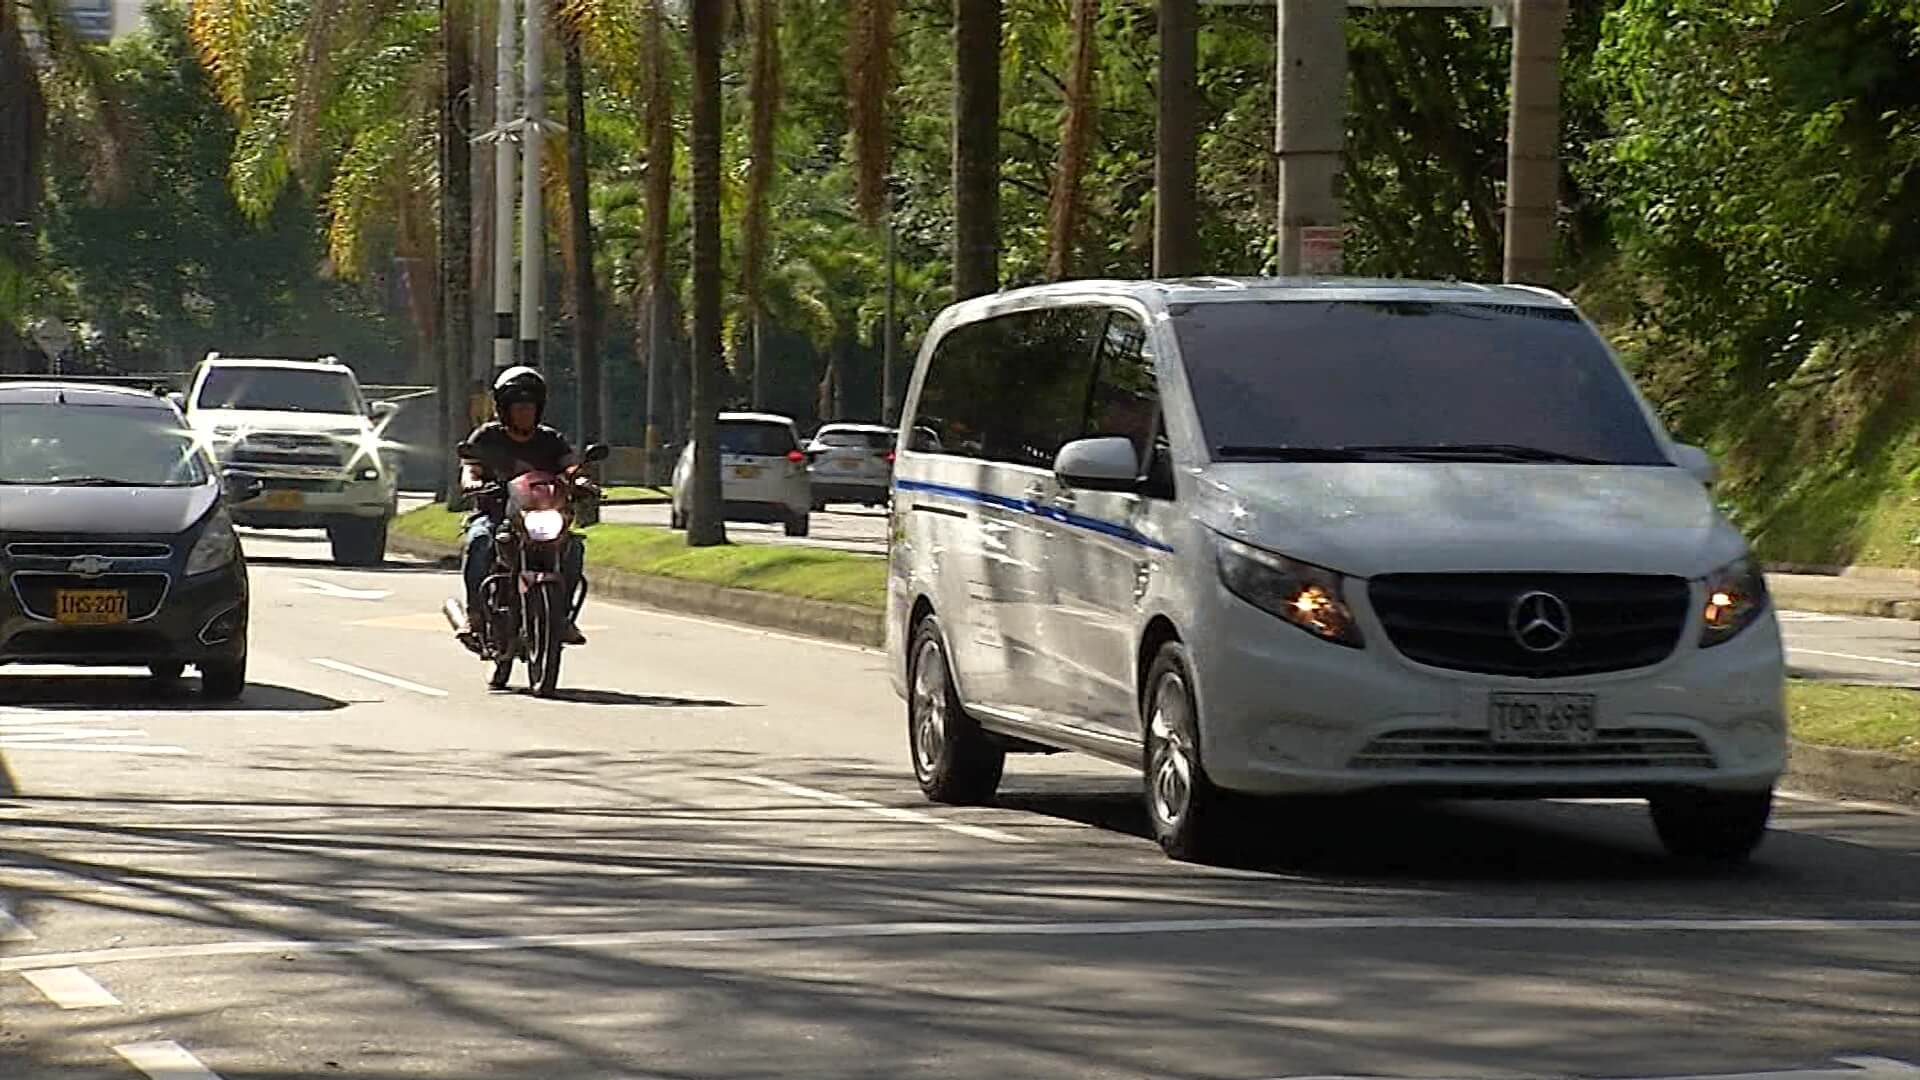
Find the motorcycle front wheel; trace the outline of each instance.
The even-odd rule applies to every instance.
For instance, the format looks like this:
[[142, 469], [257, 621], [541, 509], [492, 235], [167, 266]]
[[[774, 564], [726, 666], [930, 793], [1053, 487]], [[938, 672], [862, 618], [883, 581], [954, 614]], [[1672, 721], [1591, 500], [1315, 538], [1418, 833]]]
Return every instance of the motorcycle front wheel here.
[[531, 689], [538, 697], [551, 697], [557, 689], [564, 630], [570, 610], [570, 599], [559, 581], [546, 581], [538, 584], [525, 595], [527, 633], [525, 637]]

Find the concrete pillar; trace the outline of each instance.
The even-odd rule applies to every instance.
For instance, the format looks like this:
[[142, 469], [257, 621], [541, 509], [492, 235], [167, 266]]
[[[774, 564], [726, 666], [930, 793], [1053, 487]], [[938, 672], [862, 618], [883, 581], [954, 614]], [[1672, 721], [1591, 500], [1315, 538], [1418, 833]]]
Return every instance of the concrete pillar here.
[[1568, 8], [1568, 0], [1512, 0], [1512, 54], [1504, 277], [1505, 281], [1538, 284], [1548, 284], [1552, 277], [1558, 185], [1560, 54]]
[[1341, 210], [1338, 193], [1346, 113], [1347, 54], [1344, 31], [1347, 0], [1279, 0], [1276, 141], [1279, 187], [1278, 224], [1278, 269], [1281, 275], [1339, 273]]

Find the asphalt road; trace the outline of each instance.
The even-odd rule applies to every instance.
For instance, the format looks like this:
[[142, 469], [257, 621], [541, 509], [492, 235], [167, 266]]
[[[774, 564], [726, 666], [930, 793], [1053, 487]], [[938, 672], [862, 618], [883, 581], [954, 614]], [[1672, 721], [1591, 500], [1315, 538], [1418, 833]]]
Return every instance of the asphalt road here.
[[1641, 808], [1622, 804], [1307, 805], [1272, 811], [1276, 847], [1231, 870], [1170, 864], [1144, 836], [1135, 779], [1070, 756], [1014, 759], [998, 806], [958, 810], [923, 804], [906, 768], [902, 715], [875, 653], [597, 603], [583, 620], [592, 643], [567, 655], [563, 702], [484, 692], [481, 668], [450, 641], [435, 610], [454, 579], [420, 567], [343, 572], [321, 561], [321, 543], [247, 540], [255, 561], [254, 685], [237, 708], [207, 708], [185, 688], [160, 695], [138, 677], [0, 674], [0, 1077], [127, 1078], [870, 1078], [1658, 1077], [1775, 1072], [1808, 1080], [1913, 1080], [1920, 1057], [1920, 815], [1788, 798], [1755, 866], [1733, 873], [1693, 870], [1661, 856]]

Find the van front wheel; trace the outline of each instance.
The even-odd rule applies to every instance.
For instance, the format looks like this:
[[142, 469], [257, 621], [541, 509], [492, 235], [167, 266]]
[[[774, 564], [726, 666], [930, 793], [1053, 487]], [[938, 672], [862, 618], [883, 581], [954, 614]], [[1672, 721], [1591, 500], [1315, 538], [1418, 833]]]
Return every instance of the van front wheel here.
[[1770, 816], [1772, 791], [1760, 792], [1711, 793], [1705, 792], [1658, 796], [1650, 800], [1650, 809], [1657, 833], [1668, 852], [1677, 857], [1732, 865], [1746, 860], [1763, 840]]
[[955, 688], [938, 620], [930, 614], [915, 626], [909, 671], [908, 722], [909, 746], [917, 781], [926, 797], [933, 802], [964, 805], [991, 802], [1003, 772], [1005, 754], [964, 710]]
[[1170, 857], [1183, 861], [1208, 861], [1220, 858], [1228, 848], [1231, 812], [1228, 795], [1215, 787], [1206, 776], [1200, 753], [1198, 712], [1191, 686], [1191, 670], [1185, 648], [1175, 641], [1162, 645], [1149, 670], [1144, 706], [1146, 736], [1144, 750], [1145, 792], [1148, 814], [1156, 841]]

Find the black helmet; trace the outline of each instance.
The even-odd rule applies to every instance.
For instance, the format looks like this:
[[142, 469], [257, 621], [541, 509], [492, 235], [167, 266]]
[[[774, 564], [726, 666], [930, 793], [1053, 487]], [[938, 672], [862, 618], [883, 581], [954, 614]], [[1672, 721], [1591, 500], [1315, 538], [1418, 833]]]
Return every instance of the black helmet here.
[[536, 369], [525, 366], [516, 366], [501, 372], [493, 384], [492, 394], [496, 419], [502, 423], [507, 423], [509, 406], [519, 402], [531, 402], [536, 408], [536, 423], [539, 414], [543, 414], [548, 395], [546, 379]]

